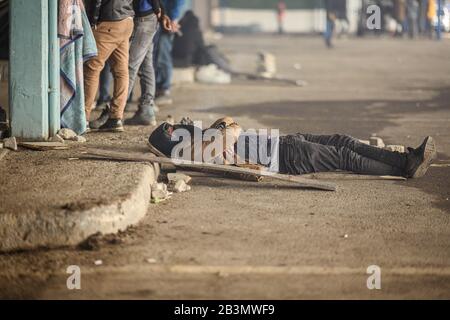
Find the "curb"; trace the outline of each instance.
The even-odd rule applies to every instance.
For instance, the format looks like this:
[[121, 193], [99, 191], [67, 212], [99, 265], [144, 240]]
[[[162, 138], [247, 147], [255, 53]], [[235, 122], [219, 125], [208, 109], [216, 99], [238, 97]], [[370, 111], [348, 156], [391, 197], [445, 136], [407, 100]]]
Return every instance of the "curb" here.
[[0, 215], [0, 251], [6, 252], [44, 248], [54, 248], [77, 245], [92, 235], [99, 233], [106, 234], [115, 233], [139, 222], [147, 213], [151, 198], [151, 185], [156, 181], [159, 174], [159, 166], [143, 165], [140, 180], [127, 196], [108, 204], [96, 206], [87, 210], [75, 211], [62, 210], [53, 214], [42, 212], [37, 212], [30, 214], [10, 214]]

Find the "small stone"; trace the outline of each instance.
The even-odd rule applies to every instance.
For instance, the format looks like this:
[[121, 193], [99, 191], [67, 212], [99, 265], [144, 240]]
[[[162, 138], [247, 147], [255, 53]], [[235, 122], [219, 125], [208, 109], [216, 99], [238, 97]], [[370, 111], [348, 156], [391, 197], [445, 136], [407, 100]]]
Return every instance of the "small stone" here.
[[345, 239], [347, 239], [349, 237], [348, 234], [344, 234], [343, 237]]
[[101, 260], [97, 260], [93, 263], [97, 266], [99, 266], [103, 265], [103, 261]]
[[3, 149], [3, 144], [4, 143], [0, 142], [0, 149]]
[[59, 136], [61, 137], [65, 140], [74, 140], [77, 135], [74, 131], [70, 129], [64, 128], [65, 129], [61, 129], [58, 133]]
[[370, 145], [370, 141], [368, 140], [358, 140], [362, 143], [368, 145]]
[[394, 152], [405, 153], [405, 146], [399, 145], [387, 145], [385, 148], [386, 150]]
[[151, 187], [152, 191], [167, 191], [167, 185], [166, 185], [163, 183], [153, 183]]
[[10, 137], [12, 138], [7, 138], [3, 140], [3, 144], [4, 148], [9, 149], [15, 151], [19, 150], [18, 149], [17, 141], [15, 137]]
[[185, 182], [184, 180], [178, 180], [174, 186], [173, 191], [176, 193], [181, 193], [189, 191], [189, 187]]
[[169, 115], [166, 120], [167, 123], [171, 125], [175, 125], [175, 119], [171, 116]]
[[72, 140], [79, 143], [86, 143], [87, 141], [87, 139], [85, 137], [81, 136], [77, 136]]
[[370, 145], [375, 146], [380, 148], [384, 148], [385, 146], [385, 145], [382, 139], [378, 137], [371, 137], [370, 140]]
[[192, 179], [190, 176], [184, 174], [178, 173], [170, 173], [167, 175], [169, 183], [174, 183], [174, 185], [177, 181], [182, 180], [187, 184], [189, 184]]
[[59, 135], [57, 134], [51, 138], [50, 139], [49, 141], [52, 142], [61, 143], [65, 143], [65, 140]]
[[145, 261], [150, 264], [156, 264], [157, 262], [157, 260], [152, 258], [148, 259]]

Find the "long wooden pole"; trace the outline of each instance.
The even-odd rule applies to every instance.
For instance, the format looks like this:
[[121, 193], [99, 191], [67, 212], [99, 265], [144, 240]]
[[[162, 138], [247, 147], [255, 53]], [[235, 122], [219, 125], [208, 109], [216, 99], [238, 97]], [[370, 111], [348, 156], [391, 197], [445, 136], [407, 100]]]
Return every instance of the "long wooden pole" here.
[[108, 151], [100, 149], [88, 149], [84, 154], [102, 159], [120, 161], [144, 162], [148, 162], [173, 165], [179, 168], [190, 169], [204, 169], [211, 173], [221, 174], [226, 173], [231, 173], [249, 175], [260, 177], [265, 177], [273, 179], [292, 183], [302, 188], [307, 188], [326, 191], [337, 191], [337, 186], [331, 183], [302, 178], [298, 176], [294, 176], [244, 168], [234, 166], [220, 165], [205, 163], [199, 163], [188, 161], [176, 160], [176, 161], [169, 158], [158, 157], [151, 154], [146, 154], [128, 153], [113, 151]]

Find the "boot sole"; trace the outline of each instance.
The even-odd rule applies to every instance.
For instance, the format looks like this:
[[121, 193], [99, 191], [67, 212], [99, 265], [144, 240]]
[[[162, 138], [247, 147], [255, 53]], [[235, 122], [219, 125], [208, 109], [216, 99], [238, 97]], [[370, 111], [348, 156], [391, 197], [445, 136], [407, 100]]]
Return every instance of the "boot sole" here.
[[432, 137], [428, 137], [425, 142], [424, 157], [422, 162], [417, 169], [413, 175], [412, 178], [420, 178], [424, 176], [427, 172], [429, 168], [433, 161], [437, 158], [437, 154], [435, 142], [433, 138]]

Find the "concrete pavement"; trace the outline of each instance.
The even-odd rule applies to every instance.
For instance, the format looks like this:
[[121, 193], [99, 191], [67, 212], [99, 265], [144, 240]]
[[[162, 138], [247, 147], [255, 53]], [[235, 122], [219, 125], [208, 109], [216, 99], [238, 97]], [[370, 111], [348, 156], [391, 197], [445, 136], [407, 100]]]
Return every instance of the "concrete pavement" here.
[[[309, 86], [300, 88], [241, 82], [226, 86], [186, 85], [175, 90], [176, 106], [162, 109], [161, 120], [169, 114], [179, 118], [186, 115], [210, 123], [219, 116], [230, 115], [246, 128], [276, 127], [283, 132], [347, 133], [366, 140], [373, 132], [390, 143], [416, 146], [425, 135], [432, 135], [437, 139], [440, 165], [432, 168], [425, 179], [404, 182], [351, 180], [334, 177], [333, 181], [339, 185], [339, 192], [333, 194], [316, 191], [300, 191], [278, 182], [257, 184], [213, 178], [193, 172], [193, 192], [175, 196], [171, 201], [150, 208], [149, 214], [139, 225], [119, 235], [122, 241], [115, 245], [103, 245], [98, 251], [81, 251], [70, 249], [18, 253], [0, 256], [0, 296], [26, 298], [100, 298], [167, 299], [261, 298], [286, 299], [319, 298], [353, 299], [450, 298], [450, 170], [448, 166], [450, 151], [450, 66], [448, 62], [450, 42], [411, 41], [388, 39], [341, 40], [333, 51], [324, 48], [321, 38], [274, 37], [263, 36], [250, 39], [243, 37], [226, 37], [218, 43], [231, 58], [235, 66], [245, 71], [252, 70], [257, 50], [273, 51], [278, 57], [280, 73], [307, 81]], [[68, 265], [79, 265], [82, 273], [82, 291], [69, 291], [66, 287]], [[368, 290], [366, 268], [372, 265], [380, 266], [382, 273], [382, 290]], [[126, 137], [136, 146], [148, 133], [145, 128], [129, 129]], [[100, 259], [104, 262], [100, 267], [93, 263]], [[294, 69], [294, 64], [301, 64], [301, 70]]]

